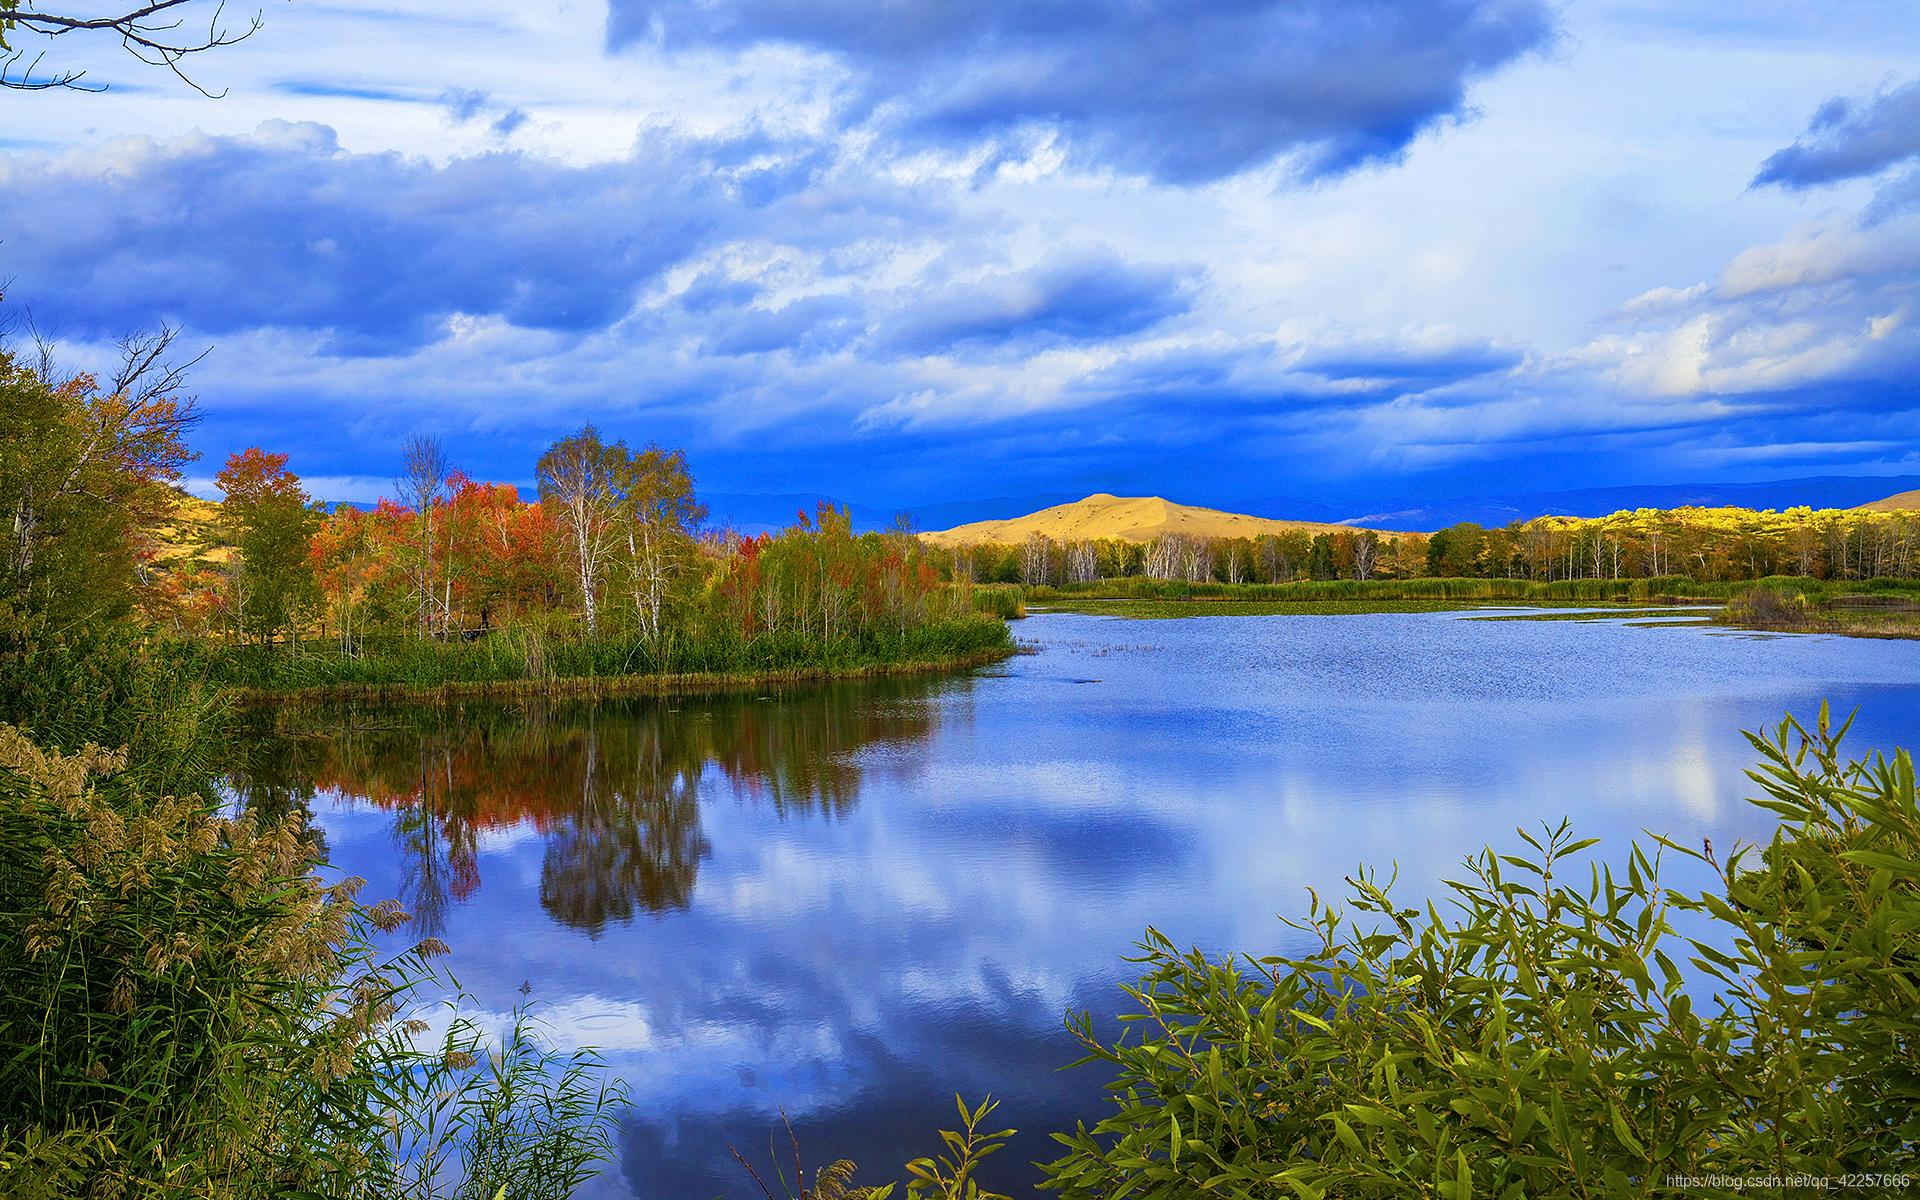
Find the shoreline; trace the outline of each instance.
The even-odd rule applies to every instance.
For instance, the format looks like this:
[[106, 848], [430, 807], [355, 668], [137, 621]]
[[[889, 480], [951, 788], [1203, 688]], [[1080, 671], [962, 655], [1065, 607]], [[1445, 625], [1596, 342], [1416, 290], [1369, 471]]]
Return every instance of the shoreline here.
[[1009, 644], [940, 659], [919, 659], [849, 668], [809, 667], [747, 672], [701, 672], [508, 679], [491, 681], [454, 681], [428, 686], [374, 683], [331, 684], [291, 689], [230, 688], [225, 692], [240, 706], [255, 708], [354, 701], [389, 703], [444, 704], [463, 700], [501, 698], [605, 699], [644, 696], [691, 695], [721, 695], [769, 687], [802, 686], [870, 679], [922, 676], [978, 669], [1021, 653], [1019, 645]]
[[[1920, 640], [1920, 621], [1894, 619], [1874, 624], [1870, 609], [1820, 610], [1804, 623], [1727, 620], [1725, 600], [1703, 599], [1661, 601], [1532, 600], [1362, 599], [1245, 599], [1229, 597], [1196, 596], [1184, 598], [1060, 597], [1034, 601], [1030, 611], [1112, 616], [1123, 619], [1152, 620], [1218, 616], [1351, 616], [1484, 611], [1488, 614], [1465, 619], [1492, 621], [1606, 620], [1638, 614], [1694, 616], [1695, 620], [1654, 622], [1659, 625], [1689, 628], [1709, 627], [1754, 633], [1823, 635], [1888, 640]], [[1505, 611], [1520, 608], [1541, 610], [1534, 613]]]

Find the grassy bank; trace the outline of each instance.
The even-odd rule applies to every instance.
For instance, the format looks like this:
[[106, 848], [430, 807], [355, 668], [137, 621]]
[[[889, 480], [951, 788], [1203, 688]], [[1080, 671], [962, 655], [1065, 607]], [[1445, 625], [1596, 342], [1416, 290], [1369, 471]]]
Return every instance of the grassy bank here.
[[1755, 631], [1841, 634], [1847, 636], [1907, 639], [1920, 638], [1920, 593], [1906, 589], [1872, 592], [1801, 588], [1797, 580], [1782, 580], [1751, 586], [1729, 598], [1724, 608], [1714, 617], [1717, 623]]
[[986, 616], [959, 616], [894, 632], [833, 640], [781, 634], [748, 639], [713, 637], [695, 641], [587, 640], [555, 638], [535, 630], [510, 630], [470, 642], [396, 637], [364, 640], [348, 650], [333, 642], [250, 646], [178, 644], [169, 651], [191, 661], [182, 665], [251, 704], [296, 698], [438, 699], [490, 695], [612, 696], [720, 691], [838, 679], [921, 673], [982, 665], [1014, 652], [1005, 622]]
[[1222, 616], [1299, 615], [1333, 616], [1390, 613], [1419, 613], [1468, 610], [1482, 605], [1468, 601], [1422, 600], [1307, 600], [1295, 601], [1198, 598], [1178, 599], [1114, 599], [1094, 597], [1062, 597], [1034, 602], [1037, 609], [1124, 617], [1132, 619], [1169, 619]]
[[590, 699], [660, 695], [700, 695], [776, 689], [830, 682], [930, 675], [990, 665], [1017, 652], [1011, 643], [1005, 646], [936, 658], [885, 661], [863, 666], [808, 667], [749, 671], [719, 671], [508, 679], [491, 681], [453, 681], [427, 685], [388, 683], [348, 683], [272, 689], [238, 689], [231, 694], [243, 705], [324, 702], [343, 700], [442, 702], [466, 699], [524, 697]]
[[1757, 587], [1789, 587], [1822, 601], [1850, 595], [1920, 598], [1920, 581], [1887, 579], [1827, 581], [1803, 577], [1772, 577], [1758, 581], [1702, 582], [1681, 575], [1643, 579], [1582, 579], [1541, 582], [1519, 579], [1448, 578], [1300, 581], [1279, 584], [1198, 582], [1130, 577], [1024, 590], [1027, 603], [1057, 605], [1063, 601], [1094, 599], [1182, 601], [1234, 601], [1284, 604], [1336, 602], [1350, 604], [1420, 601], [1562, 603], [1627, 603], [1650, 604], [1724, 601]]
[[1046, 609], [1151, 619], [1202, 616], [1289, 615], [1348, 615], [1458, 611], [1494, 605], [1589, 608], [1724, 605], [1714, 621], [1739, 628], [1897, 638], [1920, 637], [1920, 582], [1889, 579], [1834, 581], [1782, 576], [1756, 582], [1701, 582], [1677, 576], [1643, 580], [1565, 580], [1542, 583], [1523, 580], [1450, 578], [1356, 581], [1302, 581], [1284, 584], [1191, 583], [1133, 577], [1024, 590], [1024, 602]]

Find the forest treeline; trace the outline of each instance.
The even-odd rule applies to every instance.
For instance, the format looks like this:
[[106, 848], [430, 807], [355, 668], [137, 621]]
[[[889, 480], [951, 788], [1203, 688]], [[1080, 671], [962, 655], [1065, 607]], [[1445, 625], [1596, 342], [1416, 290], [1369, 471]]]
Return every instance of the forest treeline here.
[[1242, 538], [1200, 538], [1174, 533], [1148, 541], [1054, 539], [1037, 533], [1019, 545], [972, 545], [949, 549], [945, 570], [960, 580], [1055, 586], [1131, 577], [1190, 582], [1248, 583], [1429, 578], [1479, 578], [1542, 582], [1683, 577], [1704, 583], [1791, 576], [1828, 580], [1917, 577], [1920, 573], [1920, 512], [1790, 508], [1785, 511], [1687, 507], [1623, 511], [1601, 518], [1546, 516], [1493, 528], [1466, 521], [1429, 534], [1360, 530], [1313, 533], [1304, 529]]
[[824, 505], [781, 532], [746, 538], [708, 529], [684, 453], [651, 445], [635, 449], [588, 426], [548, 446], [535, 465], [537, 495], [465, 475], [433, 437], [408, 438], [392, 496], [367, 509], [316, 504], [282, 452], [254, 446], [230, 455], [214, 479], [224, 498], [195, 529], [180, 516], [193, 502], [178, 490], [196, 415], [176, 371], [162, 366], [167, 338], [130, 341], [125, 368], [110, 381], [0, 354], [0, 505], [11, 525], [0, 554], [0, 653], [14, 655], [116, 629], [187, 658], [222, 682], [263, 691], [376, 685], [404, 687], [680, 672], [845, 671], [973, 658], [1009, 647], [1003, 622], [976, 610], [968, 587], [951, 583], [940, 558], [906, 533], [854, 533], [847, 511]]

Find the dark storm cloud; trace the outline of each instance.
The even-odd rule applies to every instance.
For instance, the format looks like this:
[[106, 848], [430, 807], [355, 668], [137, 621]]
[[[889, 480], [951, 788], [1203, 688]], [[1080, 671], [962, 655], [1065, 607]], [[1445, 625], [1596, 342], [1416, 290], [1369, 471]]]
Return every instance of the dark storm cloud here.
[[1191, 303], [1191, 273], [1171, 267], [1129, 263], [1106, 251], [1057, 258], [1026, 270], [999, 273], [950, 285], [912, 301], [892, 316], [883, 340], [889, 347], [910, 353], [940, 353], [964, 347], [1012, 346], [1030, 350], [1035, 343], [1064, 343], [1106, 340], [1142, 332], [1187, 310]]
[[855, 73], [851, 120], [872, 118], [910, 140], [946, 144], [1060, 131], [1076, 155], [1176, 184], [1214, 180], [1290, 155], [1302, 178], [1331, 177], [1399, 155], [1419, 133], [1464, 111], [1467, 84], [1550, 41], [1554, 17], [1541, 0], [1144, 0], [1122, 5], [1099, 0], [930, 0], [905, 6], [884, 0], [827, 0], [803, 5], [776, 0], [611, 0], [608, 39], [614, 49], [651, 42], [666, 49], [790, 45], [836, 57]]
[[1894, 164], [1920, 155], [1920, 79], [1882, 92], [1863, 102], [1842, 97], [1829, 100], [1816, 111], [1805, 133], [1793, 143], [1768, 157], [1755, 175], [1754, 186], [1775, 185], [1796, 190], [1875, 174]]
[[327, 127], [272, 122], [252, 136], [127, 143], [92, 156], [0, 163], [0, 181], [64, 218], [8, 246], [8, 271], [65, 335], [99, 336], [170, 318], [215, 335], [266, 327], [327, 332], [336, 351], [363, 355], [402, 352], [438, 339], [453, 314], [494, 315], [525, 328], [575, 332], [604, 327], [624, 316], [644, 286], [754, 212], [755, 170], [713, 163], [706, 144], [661, 139], [641, 143], [626, 160], [577, 167], [512, 153], [483, 154], [439, 164], [389, 153], [343, 152]]

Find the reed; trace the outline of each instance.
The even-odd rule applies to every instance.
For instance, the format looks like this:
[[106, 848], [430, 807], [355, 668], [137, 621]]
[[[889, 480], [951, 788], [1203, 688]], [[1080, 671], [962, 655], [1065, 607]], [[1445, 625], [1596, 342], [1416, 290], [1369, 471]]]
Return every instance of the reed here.
[[353, 881], [328, 885], [315, 876], [301, 822], [228, 814], [204, 796], [158, 796], [139, 785], [123, 750], [48, 751], [14, 727], [0, 724], [0, 959], [8, 968], [0, 999], [0, 1194], [11, 1197], [140, 1196], [157, 1200], [307, 1196], [409, 1200], [506, 1195], [559, 1200], [611, 1153], [610, 1120], [621, 1098], [591, 1055], [553, 1053], [522, 1013], [500, 1043], [457, 1019], [442, 1044], [422, 1046], [410, 1011], [423, 987], [441, 983], [430, 960], [446, 949], [431, 938], [392, 958], [374, 948], [406, 919], [394, 904], [360, 905]]
[[745, 637], [718, 634], [693, 638], [586, 640], [527, 630], [508, 630], [473, 641], [446, 641], [399, 636], [362, 639], [345, 651], [335, 642], [244, 646], [196, 641], [172, 642], [154, 650], [174, 662], [183, 677], [205, 678], [245, 703], [258, 703], [281, 697], [363, 697], [392, 699], [490, 695], [613, 696], [744, 689], [764, 685], [964, 669], [996, 660], [1015, 650], [1006, 626], [999, 618], [965, 614], [898, 629], [877, 629], [833, 639], [786, 630]]

